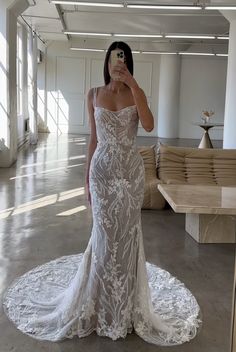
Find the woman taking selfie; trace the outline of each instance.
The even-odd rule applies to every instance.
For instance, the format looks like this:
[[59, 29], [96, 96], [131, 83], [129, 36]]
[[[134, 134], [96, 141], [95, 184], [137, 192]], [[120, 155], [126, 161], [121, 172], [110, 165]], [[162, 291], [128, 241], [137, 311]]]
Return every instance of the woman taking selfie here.
[[[104, 64], [104, 86], [91, 89], [88, 94], [87, 103], [91, 132], [87, 158], [86, 179], [87, 197], [92, 209], [93, 225], [91, 236], [87, 247], [84, 253], [60, 258], [37, 268], [33, 271], [27, 273], [10, 288], [5, 297], [5, 311], [21, 331], [37, 339], [56, 341], [74, 336], [85, 337], [95, 331], [98, 335], [109, 337], [113, 340], [124, 337], [133, 331], [146, 341], [158, 345], [168, 346], [180, 344], [190, 340], [196, 335], [199, 324], [199, 306], [189, 290], [179, 281], [164, 270], [146, 262], [143, 244], [141, 221], [141, 209], [144, 193], [144, 167], [142, 158], [137, 149], [136, 138], [139, 122], [148, 133], [154, 129], [154, 118], [147, 104], [146, 96], [133, 77], [133, 60], [130, 47], [122, 42], [115, 42], [108, 49]], [[15, 301], [21, 304], [23, 308], [17, 308]], [[31, 284], [31, 294], [26, 289]], [[35, 281], [38, 282], [39, 294], [36, 286]]]

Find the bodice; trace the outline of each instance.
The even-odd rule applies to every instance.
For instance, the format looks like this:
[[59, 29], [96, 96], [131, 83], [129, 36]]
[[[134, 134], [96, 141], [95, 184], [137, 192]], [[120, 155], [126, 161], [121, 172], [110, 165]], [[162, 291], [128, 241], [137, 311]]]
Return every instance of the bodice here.
[[130, 146], [135, 144], [136, 140], [137, 133], [138, 127], [138, 117], [136, 105], [132, 105], [134, 106], [129, 106], [117, 111], [112, 111], [102, 107], [94, 106], [94, 113], [98, 145], [111, 144], [117, 146]]

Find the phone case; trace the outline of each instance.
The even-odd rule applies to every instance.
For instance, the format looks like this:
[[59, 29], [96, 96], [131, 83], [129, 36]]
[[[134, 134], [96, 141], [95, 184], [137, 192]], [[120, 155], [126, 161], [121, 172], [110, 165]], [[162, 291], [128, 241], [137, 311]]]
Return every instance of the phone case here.
[[[115, 50], [111, 51], [111, 68], [112, 68], [117, 65], [117, 61], [119, 60], [123, 62], [124, 62], [124, 51], [120, 49]], [[110, 76], [114, 79], [119, 79], [119, 76], [113, 74]]]

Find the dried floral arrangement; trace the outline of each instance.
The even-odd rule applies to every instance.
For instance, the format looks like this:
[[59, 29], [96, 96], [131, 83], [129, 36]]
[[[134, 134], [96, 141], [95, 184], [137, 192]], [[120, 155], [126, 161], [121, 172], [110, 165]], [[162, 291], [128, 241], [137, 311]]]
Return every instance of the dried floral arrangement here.
[[204, 110], [203, 109], [201, 119], [205, 122], [203, 123], [208, 123], [215, 113], [213, 110]]

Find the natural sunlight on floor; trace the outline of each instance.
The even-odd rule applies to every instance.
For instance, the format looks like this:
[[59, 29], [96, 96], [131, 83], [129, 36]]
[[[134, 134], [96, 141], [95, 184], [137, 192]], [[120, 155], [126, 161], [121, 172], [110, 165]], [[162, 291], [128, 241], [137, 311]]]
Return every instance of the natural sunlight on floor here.
[[58, 159], [47, 161], [39, 162], [31, 164], [28, 164], [20, 166], [20, 168], [25, 168], [29, 167], [36, 166], [44, 165], [57, 162], [65, 162], [69, 160], [84, 159], [86, 158], [86, 155], [78, 155], [80, 156], [75, 156], [62, 159]]
[[51, 169], [49, 169], [45, 171], [41, 171], [29, 174], [18, 176], [10, 178], [10, 180], [13, 180], [27, 177], [34, 176], [42, 174], [50, 173], [53, 172], [65, 169], [68, 169], [84, 165], [84, 163], [80, 164], [78, 164], [62, 167]]
[[63, 212], [56, 215], [57, 216], [67, 216], [72, 215], [79, 212], [87, 209], [88, 208], [84, 206], [80, 206], [75, 208], [74, 208]]
[[[10, 216], [18, 215], [25, 212], [30, 211], [50, 205], [56, 204], [57, 202], [61, 202], [72, 198], [80, 196], [85, 194], [85, 192], [84, 187], [74, 189], [70, 190], [61, 192], [57, 194], [54, 194], [39, 198], [39, 199], [24, 203], [16, 207], [9, 208], [4, 210], [0, 211], [0, 219], [2, 219], [6, 218]], [[66, 215], [70, 215], [83, 210], [87, 208], [84, 206], [79, 206], [81, 207], [74, 208], [62, 213], [58, 214], [59, 216]]]

